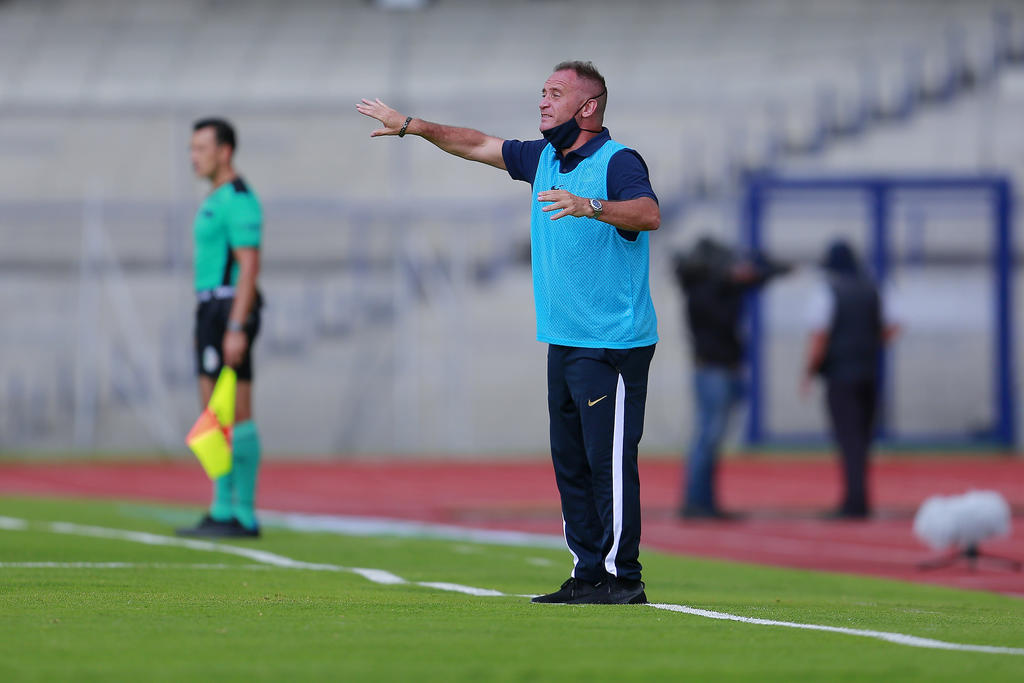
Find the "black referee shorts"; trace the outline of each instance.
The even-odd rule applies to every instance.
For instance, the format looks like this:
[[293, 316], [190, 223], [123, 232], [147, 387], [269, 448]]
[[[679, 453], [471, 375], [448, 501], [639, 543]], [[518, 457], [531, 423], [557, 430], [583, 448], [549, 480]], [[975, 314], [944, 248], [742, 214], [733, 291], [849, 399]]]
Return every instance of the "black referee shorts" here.
[[[195, 334], [195, 353], [197, 374], [217, 379], [223, 364], [223, 354], [222, 345], [227, 323], [233, 302], [233, 298], [214, 299], [199, 303], [196, 311]], [[248, 338], [249, 346], [240, 365], [235, 368], [238, 380], [251, 381], [253, 372], [251, 358], [251, 348], [260, 328], [260, 319], [259, 304], [258, 302], [244, 323], [243, 330]]]

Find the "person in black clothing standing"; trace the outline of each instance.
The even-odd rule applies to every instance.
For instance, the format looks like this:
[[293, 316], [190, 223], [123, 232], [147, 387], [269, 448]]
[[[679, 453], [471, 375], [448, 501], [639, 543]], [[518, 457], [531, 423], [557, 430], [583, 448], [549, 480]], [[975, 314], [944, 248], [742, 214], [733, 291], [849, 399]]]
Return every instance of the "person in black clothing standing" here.
[[824, 379], [826, 390], [826, 405], [833, 437], [839, 448], [842, 466], [844, 494], [838, 509], [829, 516], [836, 518], [866, 518], [870, 511], [867, 483], [868, 458], [874, 431], [880, 384], [881, 355], [885, 343], [898, 333], [898, 328], [885, 322], [882, 303], [877, 287], [861, 265], [849, 244], [836, 240], [827, 250], [822, 264], [827, 284], [811, 307], [811, 325], [802, 390], [806, 396], [813, 377], [818, 374]]
[[709, 237], [702, 237], [690, 253], [676, 257], [675, 276], [686, 297], [686, 317], [691, 337], [694, 360], [695, 431], [686, 462], [683, 500], [678, 513], [685, 518], [724, 518], [728, 517], [717, 505], [715, 495], [715, 475], [717, 456], [730, 416], [743, 393], [742, 363], [745, 351], [741, 325], [746, 293], [764, 285], [772, 277], [788, 272], [789, 266], [773, 263], [761, 255], [744, 256]]

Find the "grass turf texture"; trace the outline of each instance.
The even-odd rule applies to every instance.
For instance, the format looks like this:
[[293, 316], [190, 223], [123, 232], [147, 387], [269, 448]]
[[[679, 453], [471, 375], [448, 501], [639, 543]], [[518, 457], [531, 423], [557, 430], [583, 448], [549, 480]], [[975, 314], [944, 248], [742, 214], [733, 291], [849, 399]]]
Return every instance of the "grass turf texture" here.
[[[0, 563], [51, 562], [126, 562], [142, 566], [115, 569], [0, 567], [0, 680], [530, 680], [827, 680], [960, 681], [973, 676], [987, 681], [1022, 680], [1024, 661], [1022, 656], [919, 649], [856, 636], [718, 621], [639, 606], [535, 606], [523, 597], [476, 597], [411, 585], [379, 585], [353, 574], [258, 566], [252, 560], [227, 554], [54, 533], [33, 522], [27, 530], [0, 530]], [[960, 643], [1024, 647], [1024, 601], [994, 595], [871, 579], [691, 559], [644, 552], [649, 599], [760, 618], [895, 632]], [[269, 529], [262, 540], [234, 543], [308, 562], [383, 569], [412, 581], [449, 582], [512, 593], [536, 593], [556, 588], [568, 573], [568, 552], [431, 540], [350, 537]], [[38, 522], [61, 521], [169, 535], [170, 527], [153, 518], [183, 511], [106, 503], [0, 498], [0, 515]], [[194, 568], [192, 564], [232, 566], [224, 569]]]

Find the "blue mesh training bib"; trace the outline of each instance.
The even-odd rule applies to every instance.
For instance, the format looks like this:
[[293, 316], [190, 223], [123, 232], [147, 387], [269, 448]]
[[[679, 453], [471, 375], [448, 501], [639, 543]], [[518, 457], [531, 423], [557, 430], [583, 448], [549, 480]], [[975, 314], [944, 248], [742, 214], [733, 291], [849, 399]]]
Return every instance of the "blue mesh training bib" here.
[[569, 216], [553, 221], [536, 197], [539, 192], [555, 188], [564, 189], [577, 196], [602, 199], [607, 197], [607, 168], [612, 155], [626, 147], [610, 140], [568, 173], [559, 173], [560, 164], [550, 143], [542, 151], [533, 186], [533, 202], [531, 214], [531, 248], [538, 340], [546, 343], [589, 348], [633, 348], [657, 343], [657, 321], [649, 289], [649, 238], [647, 232], [639, 232], [635, 242], [623, 238], [614, 226], [594, 219]]

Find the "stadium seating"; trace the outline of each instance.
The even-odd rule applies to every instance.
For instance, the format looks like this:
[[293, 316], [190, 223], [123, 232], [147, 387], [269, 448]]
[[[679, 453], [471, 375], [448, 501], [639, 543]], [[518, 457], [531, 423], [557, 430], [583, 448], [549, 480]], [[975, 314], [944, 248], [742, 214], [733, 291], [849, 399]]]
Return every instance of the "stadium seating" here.
[[[939, 3], [929, 0], [651, 1], [440, 0], [421, 12], [382, 11], [361, 0], [174, 0], [7, 1], [0, 12], [0, 268], [64, 304], [78, 298], [58, 293], [87, 280], [89, 235], [101, 232], [129, 289], [152, 296], [141, 328], [160, 338], [187, 327], [187, 308], [177, 300], [188, 285], [191, 213], [205, 188], [191, 177], [187, 154], [189, 122], [216, 111], [234, 118], [240, 130], [239, 165], [266, 203], [266, 278], [274, 287], [262, 352], [271, 376], [304, 376], [298, 358], [339, 359], [374, 340], [399, 351], [391, 337], [416, 314], [429, 313], [416, 330], [440, 324], [447, 306], [481, 308], [470, 334], [493, 341], [486, 331], [501, 328], [519, 344], [530, 338], [529, 292], [518, 269], [525, 239], [521, 204], [526, 192], [499, 173], [443, 156], [419, 141], [369, 140], [373, 124], [353, 111], [357, 98], [375, 96], [416, 115], [523, 139], [535, 137], [539, 85], [556, 61], [592, 58], [610, 82], [608, 125], [616, 136], [644, 153], [666, 216], [654, 255], [655, 292], [666, 340], [658, 354], [666, 366], [654, 389], [677, 398], [685, 365], [665, 255], [703, 229], [733, 234], [738, 181], [746, 171], [772, 168], [797, 172], [902, 171], [1024, 173], [1019, 17], [997, 13], [996, 0]], [[0, 368], [0, 401], [22, 405], [35, 390], [50, 417], [45, 426], [0, 429], [0, 447], [34, 442], [70, 416], [54, 369], [29, 361]], [[437, 434], [419, 444], [409, 435], [397, 449], [487, 448], [492, 443], [521, 445], [523, 429], [496, 424], [446, 442], [459, 425], [443, 423]], [[381, 374], [419, 378], [423, 391], [457, 388], [464, 406], [475, 406], [483, 387], [475, 374], [456, 379], [419, 376], [428, 366], [398, 357], [379, 361]], [[388, 448], [394, 427], [383, 424], [359, 435], [308, 441], [308, 430], [285, 430], [278, 447], [313, 450]], [[190, 406], [189, 357], [174, 343], [161, 343], [160, 365], [141, 383], [165, 382], [178, 406]], [[685, 431], [675, 399], [670, 410], [652, 409], [647, 433], [654, 444], [674, 448]], [[5, 297], [0, 315], [43, 332], [54, 321]], [[81, 344], [51, 335], [41, 352], [73, 367]], [[22, 355], [29, 342], [8, 332], [0, 345]], [[514, 313], [488, 302], [511, 291], [519, 295]], [[426, 433], [429, 399], [410, 435]], [[446, 342], [438, 336], [424, 352], [438, 354]], [[100, 345], [115, 358], [120, 348], [110, 340]], [[397, 389], [379, 400], [386, 413]], [[527, 394], [509, 377], [510, 395]], [[114, 393], [103, 391], [104, 406], [115, 404]], [[963, 238], [950, 231], [950, 245], [958, 248]], [[163, 284], [138, 288], [149, 277]]]

